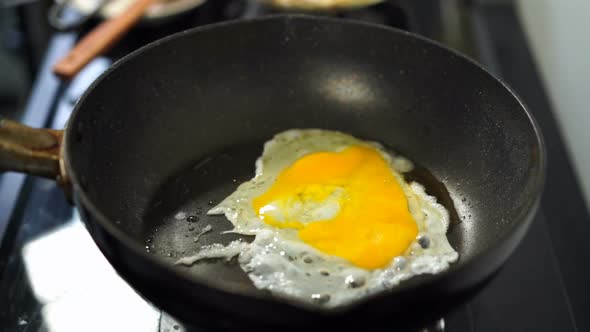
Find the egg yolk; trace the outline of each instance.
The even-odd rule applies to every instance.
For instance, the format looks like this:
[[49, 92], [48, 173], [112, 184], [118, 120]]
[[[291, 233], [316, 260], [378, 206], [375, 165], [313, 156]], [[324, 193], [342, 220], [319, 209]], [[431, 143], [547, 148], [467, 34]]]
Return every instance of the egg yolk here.
[[417, 224], [409, 211], [407, 199], [401, 186], [388, 163], [375, 149], [358, 145], [353, 145], [339, 152], [318, 152], [307, 154], [282, 171], [268, 191], [254, 199], [253, 206], [259, 217], [266, 223], [276, 227], [297, 229], [299, 239], [324, 253], [346, 259], [356, 266], [367, 269], [375, 269], [388, 265], [393, 258], [403, 253], [416, 237], [418, 230]]

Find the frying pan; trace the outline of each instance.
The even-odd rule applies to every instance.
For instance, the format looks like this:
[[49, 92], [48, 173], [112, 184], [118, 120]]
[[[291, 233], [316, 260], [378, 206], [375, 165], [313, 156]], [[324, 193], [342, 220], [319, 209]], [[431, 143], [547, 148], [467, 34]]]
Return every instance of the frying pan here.
[[[146, 299], [186, 323], [262, 328], [364, 326], [385, 320], [397, 327], [417, 326], [455, 308], [479, 290], [506, 261], [525, 233], [536, 211], [545, 176], [545, 153], [541, 134], [532, 116], [513, 91], [474, 62], [434, 42], [403, 31], [364, 23], [297, 15], [280, 15], [208, 26], [182, 32], [147, 45], [114, 64], [87, 91], [79, 101], [64, 132], [33, 129], [4, 120], [0, 126], [0, 168], [27, 172], [57, 179], [70, 193], [93, 239], [117, 272]], [[281, 131], [294, 128], [323, 128], [343, 131], [364, 139], [375, 140], [415, 161], [417, 169], [407, 177], [417, 179], [450, 210], [452, 222], [447, 236], [461, 258], [444, 273], [414, 277], [388, 292], [368, 297], [350, 305], [329, 309], [278, 298], [256, 289], [236, 264], [217, 261], [199, 263], [190, 268], [172, 265], [179, 257], [195, 253], [200, 245], [233, 241], [238, 235], [221, 234], [231, 226], [223, 216], [206, 216], [203, 212], [235, 190], [237, 184], [254, 176], [254, 162], [262, 150], [262, 143]], [[196, 245], [190, 235], [209, 224], [215, 228]], [[196, 223], [176, 219], [178, 211], [200, 217]]]
[[[174, 15], [178, 16], [191, 9], [203, 4], [206, 0], [184, 0], [180, 1], [162, 0], [144, 0], [110, 1], [106, 0], [95, 4], [95, 11], [105, 10], [110, 13], [109, 18], [95, 27], [76, 43], [72, 49], [54, 65], [53, 72], [62, 79], [70, 80], [91, 61], [96, 57], [107, 51], [114, 45], [131, 29], [142, 20], [153, 22], [158, 19], [162, 24], [164, 19], [169, 19]], [[65, 30], [73, 28], [65, 26], [66, 23], [59, 23], [60, 8], [67, 5], [62, 3], [56, 5], [49, 12], [49, 21], [54, 25], [61, 26]], [[84, 6], [90, 3], [86, 0], [82, 0], [74, 4]], [[86, 19], [82, 19], [78, 24], [83, 24]], [[82, 8], [82, 11], [92, 9]], [[73, 22], [73, 26], [78, 25]]]

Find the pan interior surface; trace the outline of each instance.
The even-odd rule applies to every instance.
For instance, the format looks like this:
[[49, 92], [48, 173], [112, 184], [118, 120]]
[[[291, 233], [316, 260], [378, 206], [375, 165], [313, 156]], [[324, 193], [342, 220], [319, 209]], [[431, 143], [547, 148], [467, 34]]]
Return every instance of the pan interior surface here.
[[[146, 250], [165, 259], [173, 264], [181, 258], [197, 254], [202, 246], [217, 244], [227, 245], [238, 239], [250, 242], [254, 237], [225, 232], [233, 228], [232, 224], [222, 215], [207, 215], [206, 212], [234, 191], [238, 185], [253, 178], [255, 161], [261, 155], [264, 142], [260, 143], [236, 146], [195, 161], [192, 166], [171, 178], [157, 191], [147, 209], [144, 218], [144, 238], [146, 238]], [[439, 202], [449, 211], [451, 224], [449, 235], [452, 243], [460, 250], [463, 242], [463, 233], [454, 229], [460, 227], [460, 219], [449, 194], [443, 184], [422, 167], [416, 164], [412, 171], [404, 174], [406, 181], [416, 181], [426, 186], [428, 193], [438, 198]], [[199, 262], [186, 269], [192, 274], [209, 278], [214, 274], [228, 282], [250, 285], [251, 284], [235, 260], [228, 262], [224, 259], [213, 259]]]
[[[402, 32], [360, 24], [287, 16], [227, 25], [184, 33], [153, 44], [116, 65], [84, 96], [68, 126], [67, 146], [69, 162], [85, 198], [133, 241], [132, 245], [167, 260], [195, 252], [200, 245], [233, 240], [236, 235], [218, 234], [231, 226], [223, 217], [205, 217], [205, 211], [254, 174], [254, 160], [260, 155], [263, 142], [279, 132], [295, 128], [317, 128], [337, 130], [365, 139], [377, 141], [404, 155], [420, 166], [414, 176], [451, 211], [454, 221], [449, 233], [449, 241], [460, 254], [460, 261], [451, 268], [457, 268], [489, 249], [529, 213], [539, 187], [542, 158], [538, 135], [522, 105], [507, 88], [475, 64], [443, 48]], [[230, 283], [248, 292], [257, 292], [236, 264], [210, 262], [194, 266], [190, 271], [214, 283]], [[210, 223], [214, 229], [196, 244], [192, 237]], [[176, 216], [179, 211], [201, 219], [192, 223]]]

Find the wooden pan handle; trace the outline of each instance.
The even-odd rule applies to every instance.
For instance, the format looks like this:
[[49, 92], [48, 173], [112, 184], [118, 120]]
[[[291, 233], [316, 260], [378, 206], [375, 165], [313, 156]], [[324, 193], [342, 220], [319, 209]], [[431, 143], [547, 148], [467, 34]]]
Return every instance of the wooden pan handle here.
[[140, 20], [154, 0], [137, 0], [120, 15], [104, 22], [99, 25], [80, 40], [72, 50], [64, 57], [57, 62], [53, 68], [54, 73], [64, 79], [68, 80], [75, 76], [78, 72], [94, 58], [109, 49], [132, 27]]
[[0, 173], [7, 171], [23, 172], [33, 175], [56, 179], [60, 174], [61, 147], [63, 139], [63, 131], [47, 129], [40, 129], [32, 128], [16, 122], [0, 118]]

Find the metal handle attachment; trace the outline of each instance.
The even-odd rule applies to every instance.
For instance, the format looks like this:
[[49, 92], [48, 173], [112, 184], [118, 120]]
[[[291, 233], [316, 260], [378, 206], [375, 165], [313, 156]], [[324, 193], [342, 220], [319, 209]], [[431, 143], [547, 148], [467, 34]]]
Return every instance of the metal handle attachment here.
[[0, 172], [15, 171], [57, 180], [62, 185], [66, 183], [67, 179], [63, 165], [62, 150], [62, 146], [64, 130], [41, 129], [37, 129], [9, 120], [0, 118]]

